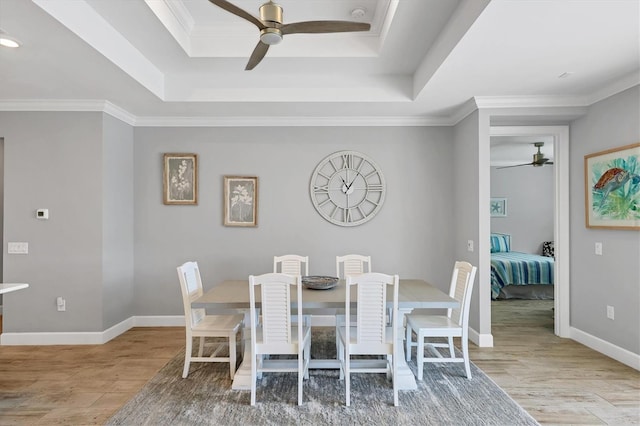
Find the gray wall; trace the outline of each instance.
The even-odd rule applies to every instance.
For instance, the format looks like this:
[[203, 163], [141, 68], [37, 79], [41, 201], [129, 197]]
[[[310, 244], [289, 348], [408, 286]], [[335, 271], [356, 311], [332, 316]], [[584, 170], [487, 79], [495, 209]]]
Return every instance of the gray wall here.
[[553, 166], [535, 167], [527, 166], [513, 168], [501, 169], [491, 168], [491, 197], [507, 197], [507, 217], [491, 217], [491, 232], [509, 233], [512, 238], [512, 250], [528, 253], [541, 254], [542, 241], [550, 241], [554, 239], [554, 227], [553, 223], [554, 215], [554, 181]]
[[[4, 138], [0, 137], [0, 223], [4, 223], [4, 159]], [[3, 260], [1, 255], [0, 258], [0, 282], [2, 282], [3, 273], [2, 270]], [[4, 232], [3, 227], [0, 227], [0, 241], [2, 241]], [[0, 305], [2, 300], [2, 296], [0, 296]]]
[[[103, 204], [102, 181], [102, 113], [72, 113], [4, 112], [0, 115], [0, 129], [5, 141], [5, 191], [4, 240], [3, 249], [5, 282], [25, 282], [30, 284], [29, 289], [5, 295], [3, 311], [3, 330], [9, 332], [97, 331], [102, 329], [102, 208]], [[29, 255], [6, 254], [6, 245], [10, 242], [29, 242]], [[37, 220], [34, 213], [39, 208], [49, 208], [50, 220]], [[58, 312], [55, 302], [57, 295], [66, 298], [67, 312]]]
[[[477, 275], [473, 292], [469, 322], [470, 327], [480, 332], [480, 300], [489, 293], [483, 292], [479, 265], [478, 251], [481, 246], [479, 213], [478, 206], [480, 197], [479, 166], [479, 159], [480, 146], [478, 142], [481, 132], [482, 115], [479, 111], [475, 111], [454, 127], [454, 156], [455, 160], [451, 168], [455, 170], [453, 191], [454, 207], [451, 213], [454, 219], [454, 224], [451, 235], [454, 242], [454, 257], [449, 265], [449, 271], [453, 266], [453, 261], [458, 260], [467, 261], [479, 268]], [[467, 240], [473, 240], [475, 247], [474, 252], [468, 252], [467, 247]]]
[[[634, 143], [640, 142], [640, 85], [594, 104], [585, 116], [571, 123], [571, 176], [571, 326], [640, 355], [640, 232], [631, 230], [611, 230], [589, 229], [585, 227], [584, 155]], [[610, 321], [606, 316], [606, 305], [615, 307], [615, 321]], [[594, 242], [603, 242], [603, 255], [597, 257], [594, 253]]]
[[102, 245], [103, 266], [102, 288], [103, 294], [103, 328], [108, 328], [134, 315], [133, 307], [134, 299], [134, 237], [133, 148], [133, 128], [117, 119], [105, 114], [103, 122], [102, 165], [103, 187]]
[[[182, 308], [175, 267], [188, 260], [199, 261], [205, 289], [223, 280], [271, 271], [273, 255], [293, 253], [310, 256], [310, 273], [321, 275], [335, 274], [335, 256], [351, 253], [372, 255], [373, 270], [426, 279], [444, 289], [448, 288], [453, 249], [453, 204], [452, 133], [451, 128], [424, 127], [374, 128], [300, 128], [135, 128], [135, 312], [140, 315], [181, 314]], [[387, 196], [384, 206], [375, 218], [361, 226], [346, 228], [330, 224], [316, 213], [309, 195], [310, 177], [317, 164], [326, 156], [338, 150], [356, 150], [373, 158], [383, 170], [387, 183]], [[167, 152], [189, 152], [198, 154], [199, 193], [197, 206], [162, 205], [162, 154]], [[246, 175], [259, 177], [258, 228], [223, 227], [223, 175]]]
[[[4, 223], [4, 158], [4, 138], [0, 137], [0, 223]], [[0, 282], [4, 282], [3, 277], [3, 258], [4, 257], [0, 256]], [[0, 226], [0, 241], [3, 241], [3, 226]], [[2, 306], [4, 296], [0, 295], [0, 306]]]

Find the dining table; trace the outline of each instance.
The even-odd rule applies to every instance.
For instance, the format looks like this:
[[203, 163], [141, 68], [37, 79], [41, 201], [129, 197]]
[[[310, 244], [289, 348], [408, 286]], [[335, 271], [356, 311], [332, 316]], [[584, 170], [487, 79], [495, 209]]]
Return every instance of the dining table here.
[[27, 288], [29, 287], [29, 284], [25, 283], [3, 283], [1, 284], [0, 285], [0, 294], [10, 293], [11, 292]]
[[[459, 307], [459, 302], [438, 288], [421, 279], [399, 279], [398, 302], [399, 318], [403, 319], [396, 325], [403, 330], [397, 332], [400, 341], [396, 343], [398, 366], [398, 374], [394, 380], [398, 380], [399, 389], [406, 390], [418, 389], [415, 377], [406, 362], [403, 343], [404, 335], [404, 315], [411, 313], [415, 309], [446, 309]], [[250, 346], [249, 288], [248, 279], [243, 280], [226, 280], [214, 286], [192, 302], [192, 308], [208, 308], [219, 311], [224, 310], [233, 310], [243, 312], [245, 316], [245, 326], [243, 359], [233, 378], [232, 390], [250, 390], [251, 380], [251, 365], [252, 359]], [[344, 309], [346, 296], [345, 280], [340, 279], [335, 287], [321, 290], [303, 287], [302, 295], [304, 315]], [[339, 369], [341, 365], [337, 359], [324, 360], [312, 359], [308, 368]], [[393, 291], [390, 287], [387, 299], [392, 301]], [[291, 297], [292, 305], [296, 300], [296, 294], [292, 292]], [[256, 306], [259, 307], [259, 294], [258, 292]], [[351, 299], [355, 300], [355, 292]], [[352, 302], [354, 309], [356, 304]]]

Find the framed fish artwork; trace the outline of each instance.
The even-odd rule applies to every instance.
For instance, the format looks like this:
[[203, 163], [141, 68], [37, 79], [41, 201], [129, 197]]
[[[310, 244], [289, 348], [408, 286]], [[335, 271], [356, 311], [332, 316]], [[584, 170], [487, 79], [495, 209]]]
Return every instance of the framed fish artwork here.
[[585, 198], [586, 228], [640, 230], [640, 143], [638, 143], [591, 154], [584, 156], [585, 184]]

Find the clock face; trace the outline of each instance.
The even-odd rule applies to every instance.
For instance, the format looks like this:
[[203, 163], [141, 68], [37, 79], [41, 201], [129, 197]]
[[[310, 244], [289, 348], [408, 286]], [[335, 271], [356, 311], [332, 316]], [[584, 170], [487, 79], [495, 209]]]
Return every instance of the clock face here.
[[329, 222], [342, 226], [355, 226], [366, 222], [373, 218], [381, 208], [385, 199], [386, 185], [384, 177], [380, 168], [374, 161], [365, 155], [354, 151], [340, 151], [330, 155], [320, 162], [312, 174], [310, 185], [310, 193], [313, 204], [317, 211]]

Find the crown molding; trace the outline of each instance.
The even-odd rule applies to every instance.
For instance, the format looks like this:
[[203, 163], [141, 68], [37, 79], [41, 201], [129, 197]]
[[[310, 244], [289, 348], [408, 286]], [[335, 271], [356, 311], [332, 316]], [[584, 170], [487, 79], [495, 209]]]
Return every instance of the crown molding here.
[[622, 78], [617, 80], [593, 93], [587, 97], [588, 105], [593, 104], [635, 86], [640, 85], [640, 71], [635, 71]]
[[0, 100], [0, 111], [47, 112], [100, 112], [108, 114], [130, 125], [134, 126], [136, 121], [136, 117], [124, 109], [108, 101], [102, 100], [65, 100], [60, 99], [56, 100]]
[[48, 100], [34, 100], [18, 99], [0, 100], [0, 111], [67, 112], [104, 112], [134, 127], [312, 127], [357, 127], [361, 126], [374, 127], [404, 127], [454, 126], [477, 109], [509, 109], [530, 108], [545, 109], [553, 115], [581, 115], [587, 107], [599, 101], [640, 84], [640, 73], [635, 72], [587, 96], [482, 96], [472, 98], [453, 110], [451, 114], [440, 116], [415, 115], [409, 116], [339, 116], [297, 117], [293, 116], [277, 117], [261, 116], [203, 117], [155, 116], [137, 116], [107, 100], [70, 100], [66, 99]]
[[586, 96], [480, 96], [473, 98], [477, 108], [540, 108], [563, 107], [578, 107], [589, 106]]
[[375, 127], [384, 127], [403, 126], [407, 127], [444, 126], [450, 125], [450, 120], [446, 117], [441, 119], [422, 116], [365, 116], [343, 117], [297, 117], [291, 116], [279, 117], [254, 116], [250, 117], [139, 117], [136, 121], [135, 126], [140, 127], [356, 127], [360, 126]]

